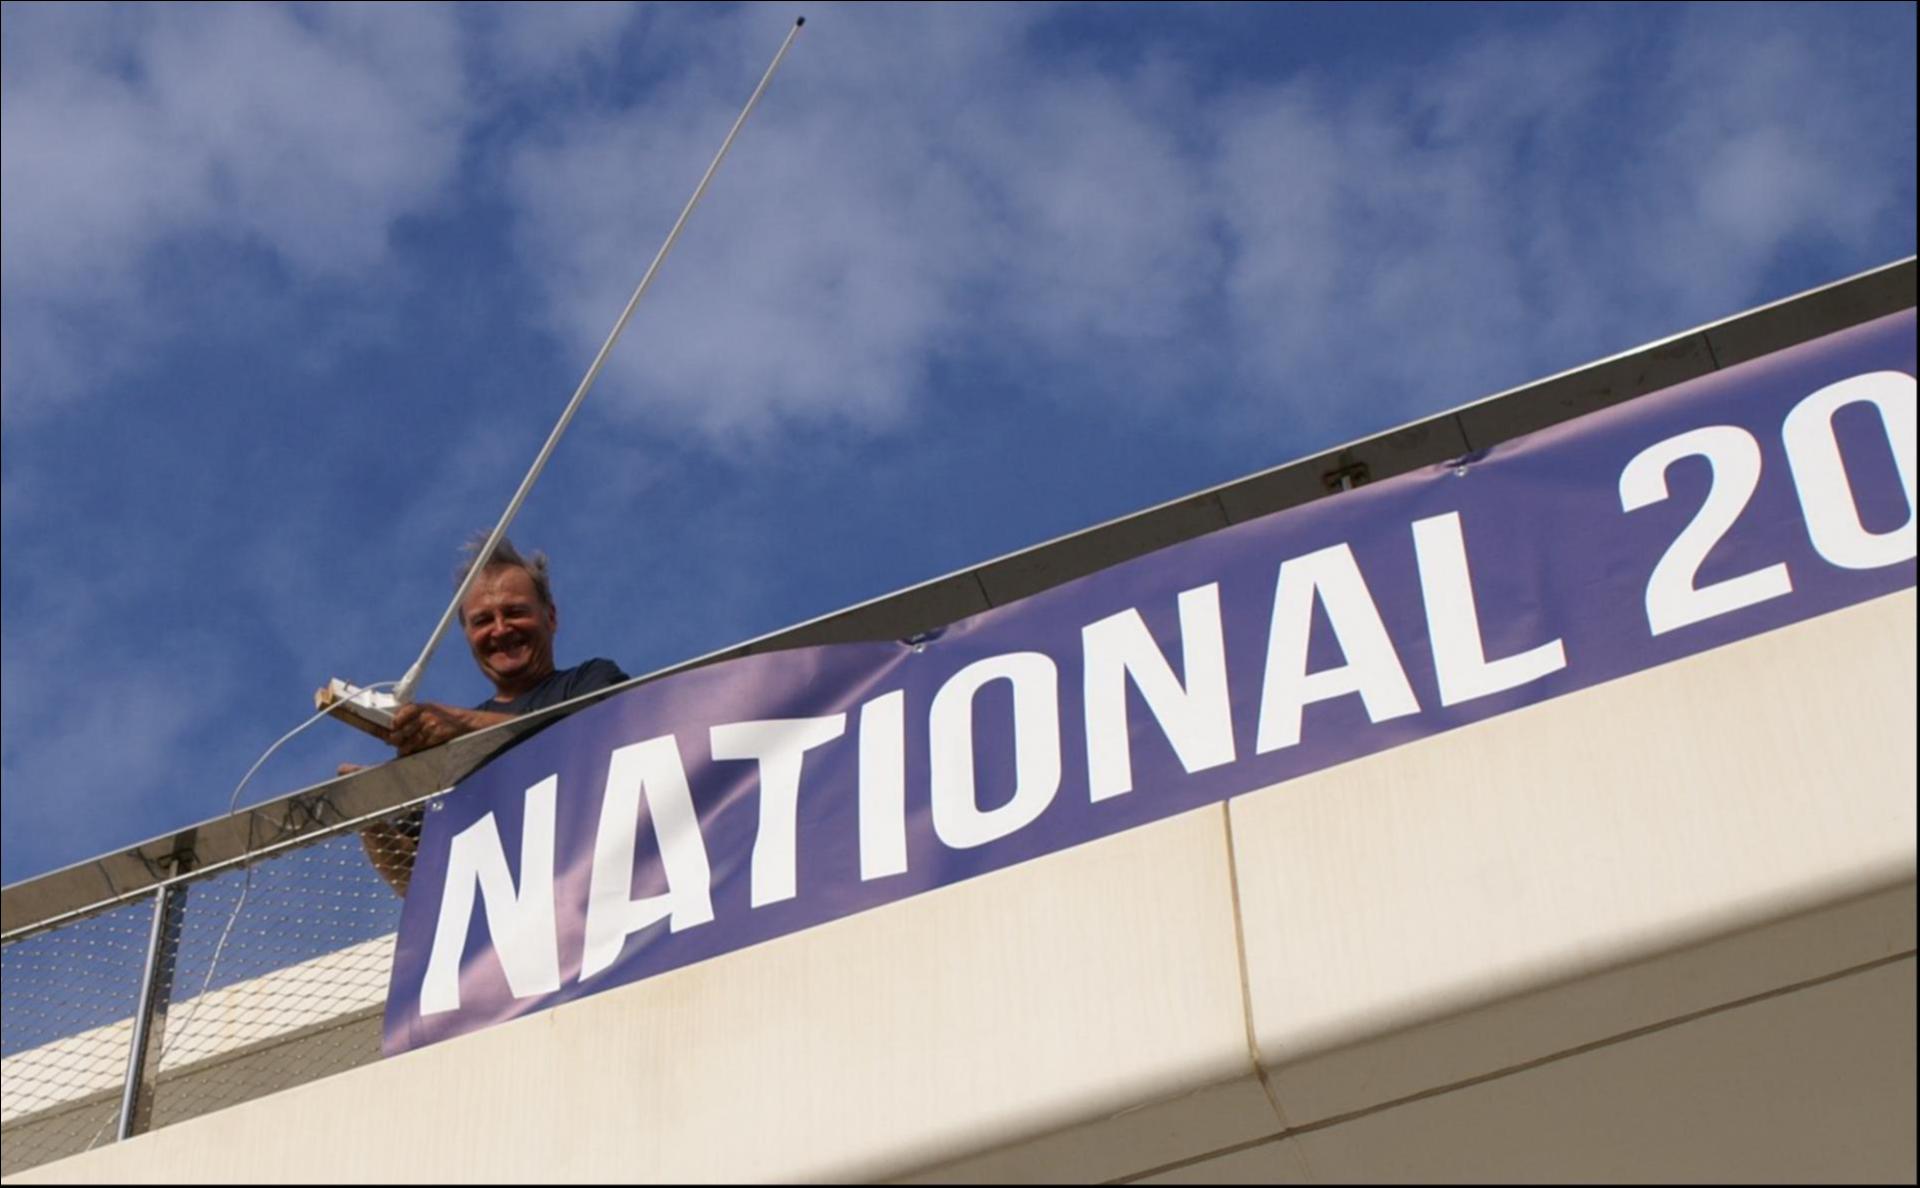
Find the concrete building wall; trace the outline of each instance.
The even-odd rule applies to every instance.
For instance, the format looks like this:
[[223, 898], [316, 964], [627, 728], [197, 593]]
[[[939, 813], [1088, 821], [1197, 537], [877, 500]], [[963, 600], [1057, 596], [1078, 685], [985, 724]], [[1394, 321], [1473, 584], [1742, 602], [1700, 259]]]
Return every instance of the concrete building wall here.
[[1033, 862], [38, 1168], [8, 1182], [210, 1181], [951, 1179], [1788, 1178], [1914, 1179], [1915, 593], [1910, 590]]

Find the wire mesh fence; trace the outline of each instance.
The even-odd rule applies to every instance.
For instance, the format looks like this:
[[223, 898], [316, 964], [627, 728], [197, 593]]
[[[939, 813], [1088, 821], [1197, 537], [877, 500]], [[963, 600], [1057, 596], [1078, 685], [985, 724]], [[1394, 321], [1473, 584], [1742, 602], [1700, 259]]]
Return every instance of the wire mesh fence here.
[[0, 1119], [0, 1174], [9, 1174], [84, 1149], [115, 1134], [151, 927], [152, 897], [147, 896], [48, 931], [7, 943], [0, 951]]
[[[138, 1083], [130, 1132], [161, 1127], [371, 1062], [379, 1057], [381, 1018], [419, 810], [402, 810], [309, 838], [241, 864], [185, 876], [156, 890], [47, 929], [6, 938], [0, 950], [4, 1039], [0, 1041], [0, 1175], [12, 1173], [112, 1142], [122, 1131], [122, 1099], [130, 1074]], [[143, 1060], [132, 1058], [151, 946], [157, 948]]]

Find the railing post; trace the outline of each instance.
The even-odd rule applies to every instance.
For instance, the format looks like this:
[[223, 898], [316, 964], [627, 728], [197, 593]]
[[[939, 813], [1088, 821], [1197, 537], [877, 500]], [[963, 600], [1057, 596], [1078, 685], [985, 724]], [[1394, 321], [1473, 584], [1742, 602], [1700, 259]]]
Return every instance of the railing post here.
[[[173, 996], [173, 983], [187, 897], [187, 887], [164, 880], [155, 891], [154, 911], [118, 1119], [116, 1140], [122, 1140], [150, 1129], [160, 1056], [164, 1049], [166, 1015]], [[167, 860], [170, 880], [192, 867], [191, 830]]]

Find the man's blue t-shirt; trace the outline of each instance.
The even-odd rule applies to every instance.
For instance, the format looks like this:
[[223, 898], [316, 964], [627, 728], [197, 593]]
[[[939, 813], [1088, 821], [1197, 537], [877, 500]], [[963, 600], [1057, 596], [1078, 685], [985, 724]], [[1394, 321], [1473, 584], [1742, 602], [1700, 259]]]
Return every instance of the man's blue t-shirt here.
[[570, 669], [556, 670], [531, 689], [506, 702], [492, 698], [473, 707], [481, 711], [519, 715], [550, 707], [583, 695], [624, 682], [629, 678], [612, 660], [596, 657]]

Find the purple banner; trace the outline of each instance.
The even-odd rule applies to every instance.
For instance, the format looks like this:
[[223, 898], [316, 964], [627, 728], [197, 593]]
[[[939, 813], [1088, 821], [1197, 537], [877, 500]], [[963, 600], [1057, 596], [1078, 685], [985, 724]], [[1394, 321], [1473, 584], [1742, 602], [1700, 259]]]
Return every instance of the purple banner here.
[[1187, 541], [961, 622], [921, 642], [832, 645], [748, 657], [666, 678], [588, 707], [499, 756], [428, 811], [401, 925], [385, 1021], [385, 1050], [400, 1052], [1017, 863], [1915, 585], [1915, 315], [1910, 309], [1484, 451]]

